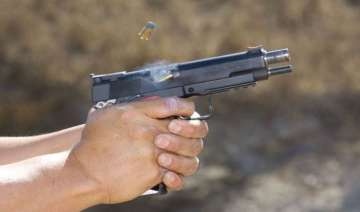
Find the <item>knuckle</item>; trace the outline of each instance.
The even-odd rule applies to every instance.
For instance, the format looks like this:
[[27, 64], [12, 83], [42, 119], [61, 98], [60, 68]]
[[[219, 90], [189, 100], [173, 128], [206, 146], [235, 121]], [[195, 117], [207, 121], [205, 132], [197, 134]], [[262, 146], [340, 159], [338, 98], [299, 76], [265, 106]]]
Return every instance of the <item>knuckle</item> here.
[[179, 139], [172, 136], [166, 136], [166, 140], [167, 138], [169, 142], [169, 149], [173, 151], [179, 151], [181, 149], [181, 145]]
[[171, 158], [171, 162], [169, 166], [172, 170], [180, 170], [182, 166], [182, 164], [180, 160], [176, 157], [171, 156], [173, 155], [167, 155]]
[[119, 117], [121, 121], [127, 122], [135, 117], [139, 115], [138, 113], [133, 107], [129, 106], [125, 108], [116, 107], [116, 110], [120, 112], [120, 117]]
[[179, 99], [176, 97], [169, 97], [171, 98], [166, 98], [165, 101], [165, 106], [166, 110], [170, 112], [174, 112], [178, 110], [177, 109], [179, 104]]
[[133, 132], [134, 137], [143, 137], [143, 135], [145, 135], [147, 133], [148, 129], [144, 126], [138, 126], [134, 128], [134, 130], [133, 128], [131, 132]]
[[132, 111], [125, 111], [121, 113], [120, 116], [119, 120], [124, 121], [126, 121], [130, 120], [133, 116], [134, 115]]
[[155, 136], [154, 130], [149, 127], [145, 126], [140, 126], [142, 125], [138, 126], [137, 126], [133, 128], [131, 132], [132, 132], [132, 136], [136, 138], [144, 138], [146, 139], [151, 138]]

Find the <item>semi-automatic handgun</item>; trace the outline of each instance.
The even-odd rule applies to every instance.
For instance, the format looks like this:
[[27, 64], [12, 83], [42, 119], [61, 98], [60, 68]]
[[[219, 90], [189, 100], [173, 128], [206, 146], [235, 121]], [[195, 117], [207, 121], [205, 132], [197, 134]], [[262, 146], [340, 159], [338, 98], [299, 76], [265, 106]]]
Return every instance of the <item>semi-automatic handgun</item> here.
[[[244, 87], [255, 85], [257, 81], [265, 80], [272, 76], [291, 72], [293, 68], [289, 63], [290, 57], [288, 49], [283, 49], [271, 51], [267, 51], [261, 47], [253, 47], [244, 52], [236, 53], [187, 62], [168, 64], [161, 64], [144, 67], [130, 72], [119, 72], [101, 75], [91, 75], [92, 83], [92, 102], [96, 108], [102, 108], [108, 105], [133, 101], [139, 99], [146, 97], [155, 96], [165, 97], [174, 96], [185, 98], [195, 96], [203, 96], [223, 92], [233, 88]], [[161, 184], [144, 194], [151, 194], [158, 193], [163, 194], [167, 192], [165, 185]], [[210, 113], [196, 118], [201, 120], [208, 119], [214, 109], [210, 100], [209, 109]]]

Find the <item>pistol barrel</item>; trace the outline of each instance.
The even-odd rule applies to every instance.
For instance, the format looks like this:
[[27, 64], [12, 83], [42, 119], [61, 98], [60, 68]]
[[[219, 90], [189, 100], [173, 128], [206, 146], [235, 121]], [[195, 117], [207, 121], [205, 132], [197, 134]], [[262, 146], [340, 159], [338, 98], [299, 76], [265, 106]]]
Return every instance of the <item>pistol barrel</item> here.
[[286, 66], [271, 68], [268, 70], [268, 74], [269, 76], [278, 75], [282, 74], [289, 73], [292, 71], [292, 65], [288, 65]]
[[290, 55], [288, 49], [283, 49], [279, 50], [272, 51], [265, 53], [264, 59], [266, 63], [268, 66], [271, 65], [279, 63], [290, 62]]

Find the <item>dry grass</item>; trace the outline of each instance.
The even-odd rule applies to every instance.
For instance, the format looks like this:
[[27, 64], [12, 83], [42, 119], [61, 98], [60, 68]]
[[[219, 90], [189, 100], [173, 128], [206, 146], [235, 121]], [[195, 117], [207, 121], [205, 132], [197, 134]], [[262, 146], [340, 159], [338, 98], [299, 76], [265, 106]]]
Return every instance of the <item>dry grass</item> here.
[[[360, 64], [358, 58], [360, 49], [358, 39], [360, 35], [358, 7], [354, 6], [359, 1], [331, 1], [321, 0], [287, 1], [237, 0], [199, 2], [195, 1], [126, 1], [108, 0], [104, 1], [36, 0], [23, 1], [17, 0], [1, 0], [0, 27], [0, 56], [2, 99], [5, 105], [10, 102], [12, 108], [4, 109], [6, 114], [23, 113], [21, 107], [17, 109], [14, 105], [27, 104], [31, 111], [50, 113], [59, 102], [79, 98], [83, 100], [87, 97], [87, 75], [92, 72], [101, 73], [133, 68], [148, 62], [164, 59], [175, 61], [187, 60], [243, 50], [247, 47], [261, 44], [268, 48], [276, 48], [289, 47], [292, 53], [297, 72], [285, 85], [292, 90], [307, 94], [335, 92], [347, 90], [359, 90], [360, 75], [357, 70]], [[160, 27], [150, 42], [140, 41], [136, 34], [147, 20], [154, 20]], [[258, 93], [278, 85], [283, 84], [285, 80], [280, 80], [260, 87]], [[63, 87], [68, 87], [75, 92], [61, 94]], [[37, 116], [27, 116], [30, 124]], [[66, 107], [73, 107], [73, 103], [68, 103]]]
[[[152, 208], [156, 211], [221, 211], [237, 211], [241, 208], [258, 206], [258, 210], [243, 210], [248, 211], [284, 211], [282, 207], [299, 207], [298, 211], [335, 211], [342, 207], [340, 197], [330, 198], [332, 205], [324, 207], [312, 203], [316, 201], [327, 203], [326, 191], [315, 187], [306, 193], [300, 179], [280, 177], [284, 175], [302, 176], [308, 174], [307, 168], [319, 175], [320, 185], [326, 178], [321, 175], [328, 172], [322, 161], [334, 161], [351, 170], [359, 163], [358, 131], [360, 100], [360, 41], [360, 0], [210, 0], [206, 1], [184, 0], [138, 0], [134, 1], [116, 0], [0, 0], [0, 135], [32, 134], [62, 128], [84, 121], [89, 105], [90, 86], [87, 79], [90, 73], [103, 73], [130, 69], [159, 60], [182, 61], [239, 51], [260, 44], [269, 49], [290, 48], [296, 72], [289, 76], [285, 76], [262, 83], [254, 89], [231, 92], [216, 99], [217, 116], [210, 122], [211, 130], [210, 141], [203, 156], [203, 164], [220, 165], [231, 173], [231, 177], [206, 184], [200, 173], [199, 181], [206, 186], [198, 188], [198, 192], [185, 192], [166, 202], [147, 200], [128, 206], [129, 211], [142, 210]], [[153, 20], [159, 26], [150, 42], [144, 42], [138, 38], [137, 33], [148, 20]], [[273, 201], [264, 194], [262, 185], [272, 193], [274, 189], [283, 190], [290, 200]], [[342, 190], [341, 183], [333, 182], [325, 187]], [[241, 174], [248, 175], [253, 184], [244, 182]], [[344, 180], [349, 177], [346, 171], [336, 171], [335, 177], [344, 172]], [[302, 192], [293, 192], [288, 196], [288, 186]], [[281, 182], [282, 186], [273, 187], [273, 182]], [[233, 201], [234, 206], [223, 203]], [[260, 191], [255, 194], [250, 193], [255, 189]], [[348, 194], [339, 192], [347, 198]], [[356, 201], [359, 196], [353, 195]]]
[[[84, 104], [88, 97], [88, 74], [93, 72], [102, 73], [134, 68], [148, 62], [164, 59], [174, 61], [181, 61], [243, 50], [247, 47], [261, 44], [268, 48], [290, 48], [297, 71], [293, 76], [282, 80], [275, 80], [257, 88], [256, 93], [263, 93], [270, 89], [280, 92], [284, 89], [311, 95], [334, 93], [360, 90], [360, 75], [357, 69], [360, 65], [359, 57], [360, 47], [358, 40], [360, 36], [358, 1], [292, 0], [265, 1], [261, 0], [191, 1], [165, 1], [153, 0], [149, 1], [85, 0], [72, 1], [68, 0], [31, 0], [27, 1], [13, 0], [1, 0], [0, 27], [0, 49], [1, 105], [0, 116], [2, 121], [0, 127], [5, 132], [23, 132], [23, 130], [36, 131], [49, 123], [51, 128], [79, 121], [85, 117], [68, 117], [61, 114], [75, 109], [76, 113], [87, 110]], [[154, 20], [160, 26], [150, 42], [140, 41], [136, 35], [144, 23], [149, 20]], [[58, 119], [57, 124], [51, 124], [54, 119]]]

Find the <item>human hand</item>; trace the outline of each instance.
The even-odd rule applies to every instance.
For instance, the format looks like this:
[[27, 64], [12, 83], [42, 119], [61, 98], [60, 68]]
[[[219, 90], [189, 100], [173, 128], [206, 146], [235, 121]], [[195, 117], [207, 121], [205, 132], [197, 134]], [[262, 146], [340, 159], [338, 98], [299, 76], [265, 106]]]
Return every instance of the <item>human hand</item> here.
[[208, 133], [208, 126], [205, 121], [191, 120], [193, 121], [180, 120], [176, 119], [171, 121], [168, 128], [171, 133], [166, 133], [158, 135], [155, 139], [156, 146], [164, 151], [158, 156], [158, 163], [164, 168], [168, 170], [164, 175], [163, 180], [168, 189], [179, 190], [183, 187], [184, 183], [183, 177], [193, 175], [197, 170], [199, 166], [199, 160], [197, 156], [200, 154], [203, 149], [204, 144], [203, 139]]
[[[92, 180], [97, 184], [102, 198], [102, 203], [115, 203], [124, 202], [135, 198], [144, 192], [162, 181], [163, 173], [157, 163], [157, 152], [153, 142], [156, 137], [161, 134], [170, 134], [168, 127], [170, 121], [165, 118], [176, 116], [190, 116], [194, 111], [194, 104], [178, 98], [166, 98], [147, 101], [140, 101], [129, 104], [117, 105], [100, 110], [90, 114], [83, 132], [80, 143], [71, 151], [65, 166], [75, 167], [82, 171], [83, 175]], [[173, 167], [175, 170], [182, 170], [179, 168]]]

